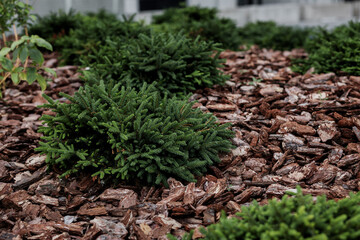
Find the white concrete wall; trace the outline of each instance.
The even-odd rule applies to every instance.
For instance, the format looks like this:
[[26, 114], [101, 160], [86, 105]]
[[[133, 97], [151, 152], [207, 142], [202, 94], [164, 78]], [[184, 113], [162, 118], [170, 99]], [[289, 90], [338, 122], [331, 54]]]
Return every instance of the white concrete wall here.
[[42, 16], [50, 13], [51, 12], [56, 12], [61, 9], [65, 11], [66, 10], [66, 1], [58, 1], [40, 0], [30, 0], [29, 3], [33, 8], [33, 12]]
[[[119, 13], [122, 14], [133, 14], [138, 13], [140, 8], [139, 6], [139, 2], [136, 0], [120, 0], [121, 3], [122, 3], [122, 9], [120, 9]], [[119, 1], [119, 0], [113, 0], [115, 1]]]
[[139, 12], [138, 0], [29, 0], [29, 2], [33, 8], [33, 13], [38, 14], [41, 16], [47, 15], [51, 12], [56, 12], [61, 9], [67, 11], [68, 11], [72, 8], [80, 12], [95, 12], [101, 9], [104, 9], [110, 12], [118, 14], [133, 14]]
[[75, 9], [76, 11], [83, 12], [94, 12], [94, 9], [104, 9], [110, 12], [112, 12], [113, 5], [113, 1], [111, 0], [100, 0], [102, 1], [96, 0], [72, 0], [71, 3], [71, 8]]
[[[345, 3], [341, 0], [263, 0], [264, 5], [237, 6], [237, 0], [187, 0], [187, 5], [197, 5], [205, 7], [215, 7], [219, 9], [219, 16], [233, 19], [240, 27], [249, 22], [261, 20], [262, 21], [272, 20], [280, 24], [295, 25], [320, 25], [329, 24], [330, 26], [342, 24], [350, 20], [355, 20], [359, 19], [360, 13], [360, 2], [353, 2]], [[135, 0], [30, 0], [30, 3], [33, 4], [34, 12], [40, 15], [45, 15], [52, 11], [57, 11], [60, 9], [66, 10], [73, 8], [81, 12], [96, 11], [102, 8], [117, 14], [120, 16], [123, 14], [130, 15], [137, 13], [136, 19], [150, 23], [152, 14], [158, 14], [162, 11], [155, 11], [139, 12], [139, 1]]]
[[[187, 0], [186, 4], [189, 5], [197, 5], [203, 7], [216, 7], [218, 4], [218, 0], [204, 0], [206, 1], [202, 0]], [[222, 0], [225, 2], [228, 0]]]
[[346, 20], [350, 18], [354, 15], [355, 5], [354, 3], [339, 3], [325, 4], [303, 5], [303, 20], [306, 21], [315, 21], [322, 22], [337, 21]]
[[331, 3], [344, 2], [341, 0], [263, 0], [264, 5], [265, 4], [282, 3], [290, 3], [307, 4], [324, 4]]
[[236, 6], [237, 8], [237, 0], [188, 0], [186, 1], [187, 5], [195, 5], [203, 7], [218, 8], [219, 10], [223, 10], [234, 9]]
[[[249, 22], [260, 21], [274, 21], [280, 24], [295, 24], [299, 21], [301, 13], [300, 8], [301, 10], [301, 6], [298, 4], [293, 4], [289, 3], [291, 4], [272, 4], [253, 7], [250, 9], [250, 13]], [[241, 25], [245, 23], [237, 23]]]

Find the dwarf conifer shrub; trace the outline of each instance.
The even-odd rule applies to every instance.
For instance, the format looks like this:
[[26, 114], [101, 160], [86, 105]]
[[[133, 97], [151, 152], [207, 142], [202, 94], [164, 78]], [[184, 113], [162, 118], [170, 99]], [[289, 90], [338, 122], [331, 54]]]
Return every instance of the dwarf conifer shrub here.
[[152, 22], [155, 24], [178, 24], [182, 22], [199, 22], [208, 21], [212, 19], [216, 18], [217, 10], [214, 8], [204, 8], [197, 6], [188, 6], [190, 7], [174, 8], [169, 8], [165, 10], [162, 14], [153, 16]]
[[[57, 39], [69, 34], [71, 29], [75, 29], [81, 27], [82, 23], [82, 19], [83, 15], [77, 13], [72, 9], [67, 13], [60, 9], [59, 12], [52, 12], [47, 15], [42, 17], [38, 16], [36, 22], [29, 27], [29, 34], [33, 35], [37, 35], [45, 39], [51, 43], [54, 44]], [[55, 48], [56, 50], [56, 45]]]
[[219, 18], [217, 15], [217, 10], [213, 8], [203, 8], [196, 6], [189, 6], [191, 7], [177, 8], [171, 8], [167, 9], [160, 15], [153, 16], [153, 28], [157, 31], [176, 33], [183, 30], [188, 36], [195, 38], [199, 36], [202, 39], [208, 41], [212, 41], [216, 43], [220, 43], [222, 48], [237, 50], [240, 44], [235, 22], [227, 18]]
[[195, 181], [195, 177], [206, 172], [207, 167], [219, 161], [218, 153], [222, 151], [228, 151], [232, 146], [229, 139], [232, 135], [232, 131], [228, 130], [228, 125], [220, 125], [215, 122], [216, 118], [210, 114], [205, 114], [198, 109], [192, 109], [192, 104], [184, 100], [162, 97], [153, 85], [149, 86], [144, 85], [138, 92], [129, 88], [122, 87], [118, 84], [112, 87], [101, 81], [99, 85], [93, 86], [88, 85], [81, 89], [72, 97], [62, 94], [72, 102], [68, 104], [56, 102], [45, 96], [49, 103], [43, 106], [56, 111], [56, 116], [43, 115], [42, 119], [46, 125], [42, 126], [39, 131], [44, 133], [43, 141], [36, 150], [48, 155], [46, 161], [50, 168], [54, 166], [64, 171], [63, 176], [74, 174], [85, 171], [102, 179], [137, 180], [153, 184], [166, 183], [167, 177], [174, 177], [180, 180]]
[[241, 43], [237, 31], [237, 27], [234, 21], [230, 19], [226, 18], [219, 18], [217, 17], [207, 21], [202, 21], [194, 22], [188, 26], [189, 32], [189, 36], [194, 38], [200, 36], [202, 40], [208, 41], [212, 41], [216, 43], [220, 43], [222, 48], [236, 50], [238, 50]]
[[[270, 200], [267, 205], [261, 206], [256, 202], [247, 207], [242, 207], [242, 211], [236, 217], [230, 218], [222, 217], [219, 223], [211, 225], [206, 230], [202, 229], [206, 240], [231, 239], [232, 240], [238, 239], [251, 240], [257, 239], [266, 240], [309, 239], [317, 240], [321, 239], [334, 240], [342, 239], [355, 240], [360, 238], [360, 193], [354, 194], [350, 194], [350, 197], [337, 201], [331, 200], [327, 201], [325, 196], [318, 197], [315, 203], [311, 195], [303, 195], [299, 187], [298, 192], [294, 198], [284, 196], [281, 201], [277, 200]], [[183, 240], [191, 239], [192, 234], [188, 234], [183, 237]], [[173, 236], [169, 239], [175, 239]]]
[[305, 42], [312, 30], [311, 28], [303, 28], [288, 26], [278, 26], [275, 22], [271, 21], [256, 21], [258, 22], [249, 23], [242, 27], [238, 28], [238, 32], [241, 44], [251, 45], [255, 44], [262, 48], [266, 48], [278, 50], [291, 50], [295, 48], [304, 48]]
[[238, 29], [238, 33], [241, 39], [242, 44], [252, 45], [255, 44], [261, 47], [265, 47], [262, 44], [264, 38], [266, 34], [272, 33], [276, 27], [277, 26], [275, 22], [271, 21], [259, 21], [255, 22], [250, 22], [243, 26], [239, 28]]
[[220, 51], [217, 44], [203, 41], [198, 38], [194, 40], [188, 38], [180, 33], [174, 35], [167, 33], [160, 33], [154, 32], [149, 35], [140, 34], [138, 38], [132, 40], [125, 44], [123, 40], [109, 41], [107, 45], [103, 46], [90, 60], [90, 72], [96, 75], [98, 79], [103, 79], [107, 82], [114, 80], [124, 85], [140, 89], [144, 82], [149, 83], [157, 82], [156, 87], [163, 93], [169, 93], [186, 94], [199, 88], [210, 87], [216, 84], [223, 84], [228, 77], [222, 74], [222, 72], [218, 69], [223, 61], [218, 58]]
[[306, 72], [309, 68], [314, 67], [316, 72], [321, 73], [330, 72], [343, 73], [355, 75], [360, 75], [360, 23], [350, 21], [348, 24], [340, 26], [334, 29], [329, 31], [323, 28], [318, 28], [316, 32], [312, 34], [305, 44], [305, 49], [309, 54], [307, 59], [300, 59], [294, 60], [294, 65], [293, 70], [302, 73]]
[[102, 46], [106, 44], [106, 40], [114, 38], [119, 39], [119, 42], [124, 43], [130, 39], [137, 38], [140, 33], [148, 34], [151, 31], [141, 23], [133, 21], [133, 17], [129, 18], [125, 18], [119, 21], [115, 15], [101, 10], [98, 14], [89, 14], [82, 17], [81, 25], [78, 27], [70, 30], [69, 34], [55, 40], [55, 47], [60, 50], [61, 56], [62, 64], [70, 64], [81, 65], [83, 60], [89, 61], [88, 56], [95, 52]]

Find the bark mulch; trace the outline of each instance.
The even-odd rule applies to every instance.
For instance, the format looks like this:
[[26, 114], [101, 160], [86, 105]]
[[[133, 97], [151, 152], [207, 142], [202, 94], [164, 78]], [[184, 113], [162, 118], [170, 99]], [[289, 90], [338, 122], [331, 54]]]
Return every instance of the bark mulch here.
[[[191, 229], [196, 229], [194, 237], [202, 237], [198, 227], [216, 223], [223, 209], [230, 215], [240, 210], [241, 205], [248, 205], [253, 199], [265, 205], [272, 197], [281, 198], [286, 191], [296, 191], [296, 186], [300, 185], [305, 193], [315, 196], [324, 194], [330, 199], [344, 198], [352, 191], [360, 191], [360, 76], [338, 76], [332, 73], [314, 75], [310, 71], [304, 75], [294, 74], [290, 68], [290, 58], [306, 56], [300, 49], [287, 52], [253, 49], [242, 52], [223, 51], [221, 57], [227, 59], [223, 70], [232, 76], [225, 86], [197, 91], [191, 98], [198, 101], [195, 105], [205, 112], [211, 112], [217, 116], [220, 122], [232, 122], [236, 137], [232, 140], [236, 148], [221, 157], [221, 163], [211, 167], [207, 175], [198, 179], [197, 183], [182, 184], [174, 179], [168, 179], [170, 188], [129, 186], [104, 186], [87, 175], [60, 180], [57, 173], [46, 171], [45, 157], [33, 152], [42, 135], [36, 132], [41, 123], [38, 118], [43, 114], [53, 114], [36, 106], [45, 103], [38, 86], [24, 84], [8, 87], [0, 105], [0, 239], [167, 239], [166, 234], [170, 232], [178, 236]], [[57, 70], [58, 76], [49, 86], [45, 93], [58, 100], [66, 101], [58, 96], [59, 92], [74, 93], [82, 84], [75, 66], [56, 67], [57, 59], [48, 55], [47, 65]]]

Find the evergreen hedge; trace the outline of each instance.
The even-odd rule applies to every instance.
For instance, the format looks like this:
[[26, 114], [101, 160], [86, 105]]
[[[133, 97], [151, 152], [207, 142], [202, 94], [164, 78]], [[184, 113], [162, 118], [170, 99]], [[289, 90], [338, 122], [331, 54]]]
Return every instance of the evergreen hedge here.
[[[215, 84], [223, 84], [229, 77], [223, 74], [219, 69], [224, 60], [218, 58], [221, 50], [217, 44], [203, 41], [198, 38], [194, 40], [188, 38], [180, 33], [173, 35], [169, 33], [161, 33], [153, 32], [149, 35], [141, 34], [137, 38], [129, 41], [125, 44], [123, 39], [110, 40], [93, 55], [91, 57], [87, 65], [90, 66], [90, 71], [83, 74], [96, 75], [95, 79], [104, 79], [107, 83], [113, 80], [129, 87], [140, 89], [144, 82], [149, 83], [157, 82], [156, 87], [163, 93], [183, 95], [200, 88], [211, 87]], [[97, 81], [90, 81], [89, 84], [97, 84]]]
[[[69, 34], [71, 29], [76, 29], [81, 27], [83, 19], [83, 15], [77, 13], [72, 9], [67, 13], [60, 9], [59, 12], [52, 12], [46, 16], [40, 17], [42, 16], [37, 16], [36, 22], [30, 26], [28, 31], [30, 35], [37, 35], [45, 39], [54, 45], [56, 39], [60, 38]], [[55, 50], [59, 50], [56, 47], [55, 45]]]
[[238, 32], [240, 39], [241, 44], [250, 45], [256, 44], [261, 48], [265, 48], [277, 50], [291, 50], [295, 48], [303, 48], [307, 39], [314, 29], [310, 28], [304, 28], [288, 26], [284, 26], [278, 25], [272, 21], [259, 21], [255, 22], [249, 23], [242, 27], [238, 28]]
[[321, 73], [330, 72], [351, 74], [354, 75], [360, 75], [360, 23], [350, 21], [348, 24], [339, 26], [334, 29], [329, 31], [323, 28], [318, 28], [308, 39], [305, 44], [305, 49], [309, 55], [307, 59], [294, 60], [294, 65], [293, 70], [298, 72], [305, 73], [309, 68], [314, 67], [316, 72]]
[[[331, 200], [327, 201], [325, 196], [318, 197], [314, 203], [312, 195], [303, 195], [299, 187], [295, 197], [284, 196], [281, 200], [270, 200], [268, 204], [261, 206], [255, 201], [249, 206], [242, 207], [242, 211], [237, 213], [237, 217], [227, 218], [223, 215], [219, 223], [211, 225], [206, 229], [202, 230], [206, 240], [223, 240], [227, 239], [232, 240], [242, 239], [247, 240], [254, 240], [258, 239], [265, 240], [286, 240], [290, 239], [303, 240], [337, 240], [341, 239], [348, 240], [355, 239], [360, 239], [360, 193], [355, 194], [351, 193], [349, 198], [342, 199], [338, 201]], [[193, 233], [184, 235], [183, 240], [190, 240]], [[177, 239], [171, 236], [170, 239]]]
[[197, 6], [189, 6], [187, 7], [173, 8], [169, 8], [165, 10], [162, 14], [158, 15], [154, 15], [152, 18], [152, 23], [157, 24], [179, 24], [180, 21], [187, 22], [187, 23], [196, 22], [210, 21], [211, 19], [216, 18], [217, 10], [218, 9], [212, 8], [205, 8]]
[[127, 43], [129, 39], [137, 38], [140, 33], [149, 34], [150, 30], [148, 27], [144, 27], [142, 23], [133, 21], [133, 18], [124, 18], [123, 21], [117, 20], [117, 18], [109, 13], [105, 13], [105, 17], [100, 18], [98, 15], [94, 15], [86, 16], [81, 27], [70, 31], [69, 35], [59, 39], [55, 42], [57, 47], [61, 48], [61, 52], [63, 63], [69, 64], [82, 65], [82, 61], [88, 61], [88, 56], [90, 55], [106, 44], [106, 39], [118, 38], [120, 43]]
[[62, 57], [60, 57], [62, 64], [81, 65], [83, 60], [88, 60], [88, 56], [105, 44], [107, 39], [113, 39], [111, 38], [121, 39], [121, 42], [125, 42], [130, 39], [135, 38], [141, 33], [149, 34], [150, 28], [144, 26], [142, 23], [133, 21], [133, 17], [127, 18], [124, 17], [122, 21], [118, 19], [116, 15], [101, 9], [98, 13], [92, 13], [82, 14], [71, 11], [68, 13], [62, 12], [56, 13], [52, 13], [44, 17], [40, 17], [36, 23], [30, 27], [29, 32], [44, 37], [53, 43], [55, 49], [59, 51]]
[[182, 31], [189, 36], [194, 38], [199, 37], [204, 40], [221, 44], [221, 48], [237, 50], [240, 44], [238, 35], [237, 34], [237, 28], [235, 22], [227, 18], [219, 18], [217, 15], [217, 9], [213, 8], [204, 8], [197, 6], [191, 6], [187, 7], [166, 9], [162, 14], [153, 16], [152, 26], [155, 30], [161, 32], [170, 32], [175, 34]]
[[63, 94], [72, 103], [68, 104], [62, 104], [44, 96], [50, 102], [43, 106], [56, 112], [56, 116], [43, 115], [41, 118], [45, 125], [41, 127], [39, 131], [44, 133], [43, 141], [36, 150], [47, 155], [46, 161], [50, 168], [55, 167], [64, 171], [61, 177], [85, 171], [103, 179], [125, 180], [132, 181], [144, 181], [150, 184], [167, 184], [167, 177], [174, 177], [180, 180], [195, 181], [195, 177], [203, 174], [209, 166], [219, 161], [218, 153], [222, 151], [226, 152], [232, 147], [229, 138], [233, 136], [232, 131], [228, 130], [229, 125], [220, 125], [215, 123], [216, 119], [212, 114], [205, 114], [198, 109], [192, 109], [192, 103], [174, 98], [161, 97], [159, 92], [153, 84], [148, 87], [144, 85], [138, 92], [130, 88], [120, 87], [120, 83], [114, 86], [100, 81], [98, 85], [82, 87], [73, 97]]

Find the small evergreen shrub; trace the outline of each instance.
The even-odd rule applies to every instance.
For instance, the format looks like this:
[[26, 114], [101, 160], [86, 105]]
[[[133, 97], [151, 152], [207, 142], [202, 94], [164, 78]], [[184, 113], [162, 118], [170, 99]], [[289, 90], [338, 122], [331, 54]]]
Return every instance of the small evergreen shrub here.
[[262, 48], [266, 48], [278, 50], [291, 50], [295, 48], [303, 48], [306, 40], [311, 32], [312, 32], [312, 28], [304, 28], [285, 26], [278, 26], [275, 22], [271, 21], [258, 21], [253, 23], [249, 23], [242, 27], [238, 28], [238, 33], [242, 44], [251, 45], [255, 44]]
[[169, 8], [164, 11], [161, 15], [157, 15], [153, 16], [152, 23], [157, 24], [174, 24], [172, 25], [179, 24], [183, 21], [189, 23], [194, 22], [198, 22], [209, 21], [212, 19], [216, 18], [217, 10], [214, 8], [204, 8], [197, 6], [188, 6], [190, 7], [174, 8]]
[[237, 34], [237, 27], [233, 20], [225, 18], [217, 18], [217, 17], [207, 21], [194, 22], [188, 27], [189, 31], [189, 35], [194, 38], [200, 36], [202, 40], [208, 41], [212, 41], [216, 43], [220, 43], [222, 48], [234, 50], [238, 50], [241, 43]]
[[199, 36], [204, 40], [222, 44], [221, 47], [223, 48], [237, 50], [240, 44], [236, 25], [232, 20], [225, 18], [221, 18], [217, 17], [217, 10], [213, 8], [203, 8], [196, 6], [189, 6], [191, 7], [177, 8], [170, 8], [165, 10], [163, 14], [159, 15], [153, 16], [152, 26], [156, 31], [176, 33], [183, 31], [189, 36], [195, 38]]
[[[277, 200], [270, 200], [267, 205], [261, 206], [256, 202], [247, 207], [242, 207], [242, 211], [235, 217], [229, 219], [223, 215], [219, 223], [211, 225], [207, 229], [203, 229], [204, 239], [208, 240], [229, 239], [233, 240], [238, 239], [250, 240], [259, 239], [263, 240], [296, 239], [309, 239], [318, 240], [322, 239], [335, 240], [341, 239], [354, 240], [360, 239], [360, 193], [355, 194], [351, 194], [349, 198], [342, 199], [336, 202], [332, 200], [327, 201], [325, 196], [318, 197], [315, 203], [311, 195], [303, 195], [299, 187], [295, 198], [284, 196], [281, 201]], [[183, 240], [192, 239], [192, 233], [184, 235]], [[177, 239], [172, 236], [168, 236], [172, 239]]]
[[264, 37], [270, 33], [272, 34], [272, 33], [276, 27], [277, 26], [275, 22], [271, 21], [259, 21], [255, 22], [252, 22], [248, 23], [242, 27], [238, 28], [238, 33], [241, 39], [242, 44], [252, 45], [255, 44], [259, 46], [260, 47], [264, 47], [262, 44]]
[[104, 9], [101, 9], [97, 12], [89, 12], [85, 14], [88, 18], [89, 17], [93, 19], [96, 19], [100, 21], [110, 22], [111, 21], [119, 21], [116, 15], [116, 14], [109, 12], [108, 11]]
[[318, 28], [316, 32], [312, 34], [308, 40], [306, 41], [305, 48], [309, 55], [307, 59], [298, 59], [294, 60], [294, 65], [293, 70], [302, 73], [306, 72], [310, 67], [314, 67], [316, 72], [321, 73], [329, 72], [344, 73], [354, 75], [360, 75], [360, 23], [351, 21], [346, 25], [340, 26], [330, 31], [323, 28]]
[[[164, 93], [169, 93], [186, 94], [199, 88], [210, 87], [216, 84], [222, 84], [228, 77], [218, 69], [223, 61], [218, 58], [220, 51], [217, 44], [203, 41], [198, 38], [194, 40], [188, 38], [180, 33], [174, 35], [167, 33], [160, 33], [154, 32], [149, 35], [140, 34], [138, 38], [127, 42], [127, 44], [120, 38], [115, 41], [108, 41], [108, 44], [103, 47], [89, 60], [90, 72], [96, 76], [96, 79], [103, 79], [107, 82], [114, 80], [124, 85], [140, 89], [144, 82], [152, 83], [156, 80], [158, 90]], [[213, 51], [217, 51], [216, 55]]]
[[143, 26], [143, 24], [138, 22], [134, 22], [132, 18], [127, 19], [125, 18], [121, 21], [117, 19], [115, 15], [101, 10], [98, 14], [90, 13], [86, 16], [82, 16], [82, 20], [80, 26], [70, 30], [69, 34], [55, 40], [55, 47], [61, 52], [61, 59], [63, 64], [67, 64], [82, 65], [82, 61], [88, 60], [88, 56], [90, 55], [99, 48], [106, 43], [106, 39], [116, 38], [121, 39], [120, 42], [125, 42], [132, 38], [136, 38], [141, 33], [148, 34], [151, 30], [147, 27]]
[[153, 84], [148, 87], [144, 85], [138, 92], [129, 88], [122, 87], [118, 84], [112, 87], [102, 81], [97, 85], [91, 86], [87, 85], [79, 90], [73, 97], [63, 94], [72, 103], [68, 104], [56, 102], [45, 96], [49, 103], [42, 106], [51, 109], [56, 112], [56, 116], [43, 115], [41, 119], [46, 123], [38, 130], [44, 133], [43, 141], [36, 150], [48, 155], [46, 161], [50, 168], [55, 166], [65, 172], [60, 176], [65, 176], [85, 171], [102, 179], [135, 180], [144, 181], [150, 184], [166, 184], [167, 177], [174, 177], [180, 180], [195, 181], [194, 175], [198, 176], [206, 172], [207, 167], [219, 161], [218, 152], [227, 151], [233, 146], [229, 140], [233, 135], [232, 131], [227, 129], [229, 125], [220, 125], [215, 123], [216, 119], [212, 114], [205, 114], [198, 109], [192, 109], [192, 104], [184, 100], [162, 97]]
[[36, 21], [29, 29], [29, 34], [33, 35], [37, 35], [45, 39], [51, 43], [54, 44], [57, 39], [69, 34], [71, 29], [76, 29], [80, 27], [82, 23], [82, 15], [76, 12], [72, 9], [67, 13], [60, 9], [59, 12], [51, 12], [50, 14], [43, 17], [38, 16]]

